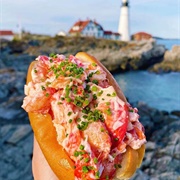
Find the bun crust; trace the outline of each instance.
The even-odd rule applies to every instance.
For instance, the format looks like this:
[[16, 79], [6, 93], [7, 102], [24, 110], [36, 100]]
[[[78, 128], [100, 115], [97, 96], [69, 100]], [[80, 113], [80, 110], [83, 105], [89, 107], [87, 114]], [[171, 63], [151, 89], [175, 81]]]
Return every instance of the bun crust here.
[[[34, 134], [39, 145], [47, 161], [51, 168], [59, 179], [74, 180], [74, 164], [67, 154], [63, 149], [58, 143], [56, 139], [57, 138], [57, 134], [55, 129], [53, 125], [51, 116], [48, 114], [44, 115], [36, 113], [28, 113], [30, 121], [30, 123], [34, 132]], [[28, 72], [27, 79], [27, 83], [31, 81], [31, 71], [33, 68], [36, 62], [34, 60], [29, 67]]]
[[[36, 113], [28, 113], [31, 125], [38, 143], [48, 163], [58, 178], [62, 180], [64, 179], [69, 180], [74, 180], [74, 164], [65, 151], [58, 143], [56, 139], [57, 135], [55, 128], [54, 128], [50, 114], [46, 114], [44, 115]], [[120, 179], [129, 178], [133, 175], [136, 170], [140, 165], [144, 156], [145, 148], [144, 144], [139, 150], [135, 150], [128, 146], [126, 151], [123, 156], [122, 164], [122, 168], [118, 169], [116, 173], [116, 179]], [[76, 53], [76, 57], [82, 61], [94, 62], [101, 66], [107, 74], [107, 79], [109, 80], [109, 84], [113, 86], [115, 89], [119, 98], [125, 102], [127, 101], [122, 91], [113, 77], [110, 73], [97, 59], [92, 56], [88, 54], [83, 52]], [[31, 76], [31, 72], [36, 62], [34, 60], [30, 65], [28, 70], [27, 79], [27, 83], [32, 80]]]

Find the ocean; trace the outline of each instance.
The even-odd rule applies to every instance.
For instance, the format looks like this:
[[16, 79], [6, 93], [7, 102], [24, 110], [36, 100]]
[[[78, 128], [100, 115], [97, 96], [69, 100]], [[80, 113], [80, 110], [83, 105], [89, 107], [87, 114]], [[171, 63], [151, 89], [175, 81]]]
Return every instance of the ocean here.
[[[133, 103], [141, 101], [146, 103], [150, 106], [156, 108], [160, 110], [164, 110], [170, 112], [174, 110], [180, 110], [180, 73], [174, 72], [163, 74], [159, 74], [151, 73], [147, 71], [132, 71], [128, 72], [116, 74], [114, 76], [124, 93], [128, 100]], [[171, 49], [174, 44], [179, 43], [179, 41], [170, 40], [160, 41], [158, 39], [157, 43], [160, 44], [164, 44], [165, 45], [167, 49]]]
[[168, 50], [173, 49], [171, 48], [175, 45], [179, 45], [180, 47], [180, 39], [157, 39], [156, 42], [157, 44], [161, 44], [165, 45], [165, 46]]

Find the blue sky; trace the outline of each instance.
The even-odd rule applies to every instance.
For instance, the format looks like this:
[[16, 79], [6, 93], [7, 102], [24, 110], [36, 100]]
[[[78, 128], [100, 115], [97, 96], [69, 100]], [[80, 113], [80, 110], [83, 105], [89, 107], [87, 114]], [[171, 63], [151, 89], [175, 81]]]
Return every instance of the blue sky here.
[[[110, 30], [116, 32], [118, 31], [118, 27], [120, 11], [121, 0], [0, 0], [0, 29], [9, 29], [18, 32], [17, 24], [21, 24], [22, 28], [33, 33], [37, 33], [53, 35], [57, 33], [61, 30], [68, 31], [75, 21], [80, 20], [78, 19], [85, 20], [88, 18], [97, 21], [106, 30]], [[180, 0], [130, 0], [130, 33], [132, 34], [137, 32], [142, 31], [149, 33], [155, 36], [167, 38], [180, 38]]]

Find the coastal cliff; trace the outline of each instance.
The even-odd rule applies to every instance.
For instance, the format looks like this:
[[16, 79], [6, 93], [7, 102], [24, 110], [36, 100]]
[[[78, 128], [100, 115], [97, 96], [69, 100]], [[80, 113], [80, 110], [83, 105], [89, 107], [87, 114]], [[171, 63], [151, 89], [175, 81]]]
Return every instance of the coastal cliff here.
[[174, 45], [171, 50], [167, 50], [164, 55], [163, 61], [154, 65], [151, 69], [150, 67], [150, 71], [158, 73], [167, 72], [172, 72], [170, 71], [176, 72], [180, 72], [180, 46], [176, 45]]
[[36, 56], [40, 55], [48, 55], [51, 53], [55, 53], [67, 55], [71, 54], [75, 54], [80, 51], [84, 51], [93, 55], [98, 59], [111, 71], [122, 71], [131, 70], [146, 69], [156, 63], [162, 61], [162, 58], [165, 52], [165, 47], [162, 45], [158, 45], [153, 41], [131, 42], [127, 43], [127, 42], [116, 41], [101, 39], [77, 37], [54, 37], [56, 38], [34, 39], [26, 39], [22, 41], [3, 42], [1, 46], [1, 67], [3, 64], [7, 65], [7, 61], [14, 63], [22, 59], [21, 64], [24, 60], [28, 65], [29, 61], [24, 59], [24, 55], [37, 57]]
[[15, 64], [23, 64], [23, 68], [28, 65], [31, 60], [40, 55], [48, 55], [51, 53], [63, 54], [67, 56], [71, 54], [75, 55], [78, 51], [84, 51], [93, 55], [99, 60], [112, 72], [119, 72], [133, 70], [149, 69], [154, 72], [159, 72], [180, 71], [180, 67], [177, 65], [180, 58], [177, 54], [179, 46], [174, 47], [171, 51], [167, 51], [164, 45], [158, 45], [154, 39], [152, 39], [141, 41], [133, 41], [127, 42], [99, 39], [84, 37], [43, 37], [40, 38], [32, 36], [24, 37], [23, 41], [18, 41], [16, 40], [11, 42], [3, 41], [1, 43], [0, 67], [2, 68], [6, 66], [10, 67], [11, 65], [16, 68]]

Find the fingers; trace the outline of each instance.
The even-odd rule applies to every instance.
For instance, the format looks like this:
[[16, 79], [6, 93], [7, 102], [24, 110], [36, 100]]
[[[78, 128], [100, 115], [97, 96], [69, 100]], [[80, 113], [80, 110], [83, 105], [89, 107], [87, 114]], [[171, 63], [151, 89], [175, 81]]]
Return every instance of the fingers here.
[[32, 167], [33, 175], [35, 180], [58, 180], [58, 179], [51, 169], [46, 160], [36, 140], [34, 136], [34, 145], [33, 152]]

